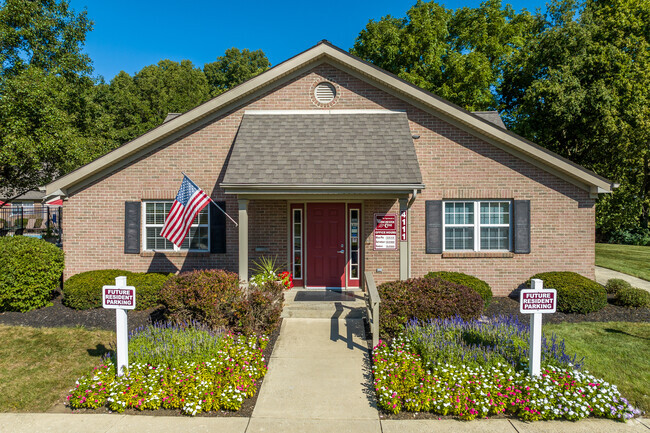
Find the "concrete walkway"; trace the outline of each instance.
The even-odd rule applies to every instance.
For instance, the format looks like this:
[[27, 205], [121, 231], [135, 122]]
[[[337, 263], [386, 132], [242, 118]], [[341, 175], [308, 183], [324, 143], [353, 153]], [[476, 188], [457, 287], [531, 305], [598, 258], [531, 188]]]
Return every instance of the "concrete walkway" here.
[[333, 432], [377, 432], [381, 429], [373, 391], [368, 346], [365, 340], [363, 319], [285, 318], [269, 364], [269, 370], [264, 380], [247, 432], [288, 431]]
[[650, 281], [644, 280], [633, 276], [609, 269], [596, 266], [595, 269], [595, 273], [596, 281], [600, 284], [605, 285], [609, 279], [617, 278], [622, 279], [630, 283], [634, 287], [650, 291]]

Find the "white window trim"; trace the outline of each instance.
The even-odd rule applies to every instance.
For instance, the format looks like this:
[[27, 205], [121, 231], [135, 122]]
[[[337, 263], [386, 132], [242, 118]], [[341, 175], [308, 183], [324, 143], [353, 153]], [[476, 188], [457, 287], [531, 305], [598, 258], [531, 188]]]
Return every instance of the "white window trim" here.
[[146, 204], [157, 203], [173, 203], [173, 200], [143, 200], [141, 207], [141, 233], [142, 251], [153, 252], [210, 252], [211, 248], [210, 223], [210, 205], [207, 206], [208, 218], [208, 224], [198, 224], [194, 222], [191, 227], [207, 227], [208, 231], [208, 244], [207, 249], [183, 249], [173, 244], [173, 249], [147, 249], [147, 227], [161, 227], [164, 225], [158, 224], [146, 224]]
[[[360, 264], [361, 254], [361, 239], [360, 235], [361, 229], [361, 211], [360, 207], [350, 207], [348, 210], [348, 240], [349, 268], [348, 270], [349, 280], [353, 280], [355, 281], [360, 279], [361, 268]], [[356, 248], [357, 255], [357, 263], [355, 264], [352, 263], [352, 235], [351, 231], [352, 225], [352, 214], [353, 210], [357, 212], [357, 250]], [[352, 277], [352, 272], [353, 266], [357, 266], [357, 277]]]
[[[292, 267], [291, 271], [293, 275], [294, 279], [298, 279], [300, 281], [304, 281], [304, 248], [305, 248], [303, 236], [304, 227], [303, 226], [304, 221], [303, 218], [303, 208], [293, 208], [291, 214], [291, 222], [292, 240], [291, 244], [292, 258]], [[296, 238], [300, 238], [300, 263], [298, 266], [295, 261], [296, 253], [295, 246], [295, 242]], [[300, 233], [296, 233], [295, 228], [296, 223], [295, 220], [295, 214], [297, 211], [300, 215]], [[296, 278], [295, 272], [297, 265], [300, 269], [300, 278]]]
[[[442, 208], [442, 240], [443, 252], [510, 252], [513, 248], [513, 239], [512, 235], [513, 229], [512, 206], [512, 200], [494, 199], [466, 200], [461, 199], [457, 200], [444, 200]], [[480, 249], [480, 237], [481, 227], [508, 227], [509, 231], [508, 238], [509, 242], [509, 246], [507, 250], [501, 249]], [[509, 220], [510, 224], [481, 224], [480, 211], [480, 203], [486, 202], [499, 203], [508, 203]], [[474, 232], [474, 248], [470, 250], [464, 249], [452, 249], [448, 250], [446, 247], [446, 227], [468, 228], [472, 227]], [[472, 203], [474, 207], [474, 224], [447, 224], [445, 221], [445, 208], [448, 203]]]

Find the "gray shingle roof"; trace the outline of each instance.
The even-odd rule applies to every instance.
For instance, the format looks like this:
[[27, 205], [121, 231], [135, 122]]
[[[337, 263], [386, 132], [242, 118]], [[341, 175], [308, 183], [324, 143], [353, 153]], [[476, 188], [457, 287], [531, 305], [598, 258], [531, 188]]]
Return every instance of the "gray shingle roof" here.
[[497, 111], [476, 111], [471, 113], [491, 123], [504, 129], [507, 129], [502, 119]]
[[223, 181], [224, 184], [326, 185], [343, 184], [422, 184], [422, 178], [406, 114], [402, 112], [371, 113], [365, 112], [356, 113], [348, 111], [340, 113], [333, 110], [316, 114], [290, 113], [275, 114], [248, 112], [244, 114], [232, 151]]

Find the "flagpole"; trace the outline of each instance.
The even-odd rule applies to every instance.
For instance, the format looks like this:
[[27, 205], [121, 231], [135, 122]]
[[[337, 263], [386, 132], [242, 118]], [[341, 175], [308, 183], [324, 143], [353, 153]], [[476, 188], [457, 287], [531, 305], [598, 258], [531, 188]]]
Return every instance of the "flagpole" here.
[[[208, 195], [209, 200], [225, 215], [234, 223], [236, 227], [238, 227], [238, 223], [231, 217], [226, 213], [224, 209], [223, 209], [209, 196]], [[183, 172], [181, 172], [184, 176], [188, 178], [190, 181], [196, 185], [197, 184], [193, 182], [190, 177]]]

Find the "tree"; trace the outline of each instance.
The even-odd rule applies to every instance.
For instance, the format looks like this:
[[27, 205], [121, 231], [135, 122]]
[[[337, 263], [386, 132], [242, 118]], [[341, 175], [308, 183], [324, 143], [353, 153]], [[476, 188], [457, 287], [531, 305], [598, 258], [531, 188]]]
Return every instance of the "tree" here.
[[169, 60], [162, 60], [156, 65], [146, 66], [132, 77], [124, 71], [115, 76], [109, 85], [100, 85], [96, 90], [96, 101], [104, 107], [104, 112], [101, 117], [103, 126], [99, 135], [108, 142], [112, 142], [115, 147], [133, 139], [162, 123], [169, 112], [184, 112], [206, 101], [209, 97], [209, 88], [204, 73], [187, 59], [179, 63]]
[[250, 51], [247, 49], [240, 50], [234, 47], [226, 50], [223, 56], [218, 57], [217, 61], [205, 64], [203, 70], [208, 81], [210, 88], [211, 96], [217, 96], [227, 90], [265, 71], [270, 67], [270, 63], [262, 50]]
[[82, 117], [71, 108], [80, 104], [79, 94], [84, 93], [90, 82], [88, 76], [92, 70], [90, 59], [82, 53], [86, 33], [92, 29], [92, 23], [84, 12], [76, 14], [66, 1], [44, 0], [40, 1], [18, 0], [7, 0], [0, 5], [0, 60], [2, 67], [0, 74], [0, 192], [4, 195], [13, 193], [18, 195], [35, 188], [75, 167], [81, 158], [84, 140], [78, 129]]
[[540, 33], [529, 40], [524, 48], [515, 54], [506, 68], [501, 93], [501, 100], [506, 110], [506, 119], [516, 132], [568, 158], [620, 183], [621, 187], [611, 195], [600, 198], [597, 209], [597, 225], [605, 232], [636, 227], [647, 228], [650, 205], [650, 98], [650, 3], [643, 0], [628, 0], [588, 1], [582, 4], [569, 0], [558, 0], [551, 4]]
[[469, 110], [497, 109], [496, 89], [502, 78], [502, 69], [510, 56], [523, 46], [527, 34], [536, 29], [538, 19], [525, 11], [517, 15], [509, 5], [503, 7], [500, 0], [487, 0], [477, 8], [463, 8], [453, 11], [433, 1], [425, 2], [420, 0], [407, 12], [407, 18], [384, 17], [379, 21], [370, 21], [357, 38], [352, 53], [413, 83]]

